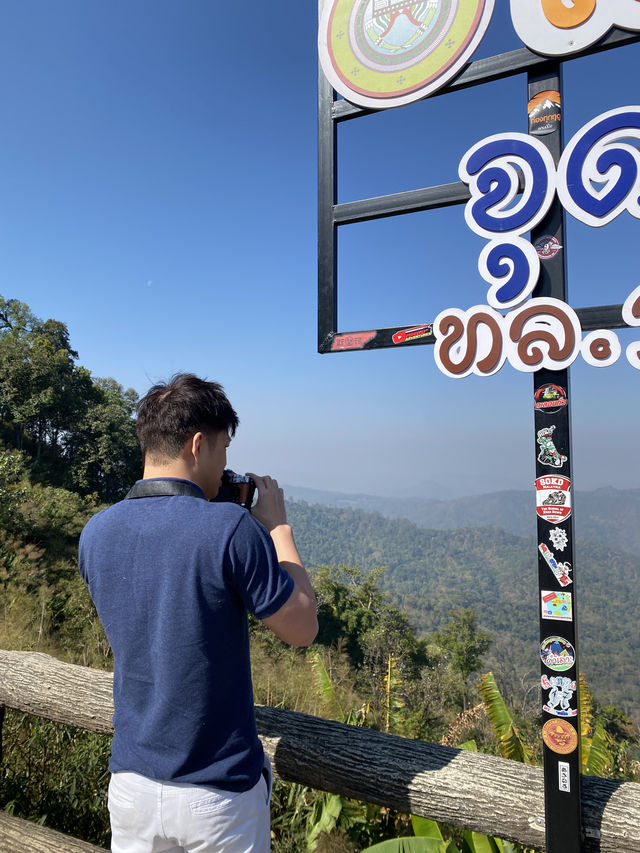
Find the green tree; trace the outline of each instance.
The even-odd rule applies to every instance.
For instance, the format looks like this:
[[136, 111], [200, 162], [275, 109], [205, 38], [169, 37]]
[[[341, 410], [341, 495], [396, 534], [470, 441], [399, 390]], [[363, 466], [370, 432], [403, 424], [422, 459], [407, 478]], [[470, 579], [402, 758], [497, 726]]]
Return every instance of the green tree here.
[[135, 430], [134, 413], [138, 395], [131, 389], [126, 391], [113, 379], [92, 379], [89, 371], [76, 363], [79, 354], [71, 347], [68, 330], [64, 323], [51, 319], [43, 321], [34, 316], [26, 304], [0, 296], [0, 433], [18, 449], [24, 449], [31, 458], [31, 472], [36, 479], [48, 485], [76, 490], [84, 495], [95, 493], [101, 501], [112, 502], [122, 497], [141, 471], [141, 460]]
[[491, 641], [490, 635], [477, 626], [477, 616], [474, 610], [470, 608], [459, 608], [449, 612], [450, 622], [434, 635], [434, 641], [448, 652], [450, 665], [453, 671], [458, 674], [462, 682], [462, 697], [463, 711], [467, 710], [470, 687], [470, 677], [482, 667], [482, 657], [489, 648]]
[[91, 395], [88, 404], [73, 433], [69, 435], [65, 443], [66, 454], [70, 464], [70, 486], [84, 494], [95, 492], [101, 500], [111, 503], [122, 498], [132, 483], [142, 475], [142, 461], [133, 418], [138, 397], [133, 389], [124, 390], [113, 378], [99, 378], [94, 381]]
[[49, 476], [62, 455], [61, 439], [72, 429], [85, 408], [91, 385], [90, 371], [75, 365], [78, 354], [71, 348], [67, 327], [59, 321], [51, 320], [42, 321], [35, 317], [26, 305], [15, 300], [6, 300], [0, 296], [0, 395], [3, 418], [13, 429], [18, 450], [25, 447], [25, 437], [29, 437], [36, 463], [42, 467], [44, 476]]

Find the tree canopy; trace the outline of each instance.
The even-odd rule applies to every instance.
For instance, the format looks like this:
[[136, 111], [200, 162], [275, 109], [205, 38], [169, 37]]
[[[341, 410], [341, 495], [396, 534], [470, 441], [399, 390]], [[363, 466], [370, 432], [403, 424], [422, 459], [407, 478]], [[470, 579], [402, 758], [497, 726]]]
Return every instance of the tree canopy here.
[[56, 487], [74, 490], [83, 495], [94, 493], [101, 501], [110, 502], [122, 497], [128, 487], [139, 475], [141, 464], [133, 417], [138, 394], [131, 389], [125, 391], [114, 379], [94, 379], [89, 371], [77, 363], [78, 354], [71, 346], [67, 326], [58, 320], [37, 318], [26, 304], [0, 295], [0, 436], [8, 446], [24, 452], [32, 475], [37, 481]]

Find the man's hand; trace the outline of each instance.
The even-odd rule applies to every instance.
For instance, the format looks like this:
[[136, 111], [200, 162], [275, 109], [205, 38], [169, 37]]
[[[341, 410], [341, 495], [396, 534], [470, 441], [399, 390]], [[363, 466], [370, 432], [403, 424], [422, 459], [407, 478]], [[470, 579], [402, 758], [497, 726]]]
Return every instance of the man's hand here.
[[257, 486], [258, 498], [251, 510], [252, 515], [271, 533], [276, 527], [287, 523], [283, 489], [278, 486], [278, 481], [269, 476], [258, 476], [251, 473], [247, 474], [253, 479]]
[[261, 477], [254, 474], [249, 474], [255, 482], [258, 490], [258, 500], [252, 508], [252, 514], [269, 532], [274, 544], [279, 563], [290, 575], [294, 581], [294, 588], [290, 597], [277, 612], [263, 620], [264, 624], [282, 640], [294, 646], [305, 646], [312, 643], [318, 631], [315, 594], [312, 586], [297, 549], [291, 528], [287, 522], [283, 490], [278, 485], [277, 481], [269, 476]]

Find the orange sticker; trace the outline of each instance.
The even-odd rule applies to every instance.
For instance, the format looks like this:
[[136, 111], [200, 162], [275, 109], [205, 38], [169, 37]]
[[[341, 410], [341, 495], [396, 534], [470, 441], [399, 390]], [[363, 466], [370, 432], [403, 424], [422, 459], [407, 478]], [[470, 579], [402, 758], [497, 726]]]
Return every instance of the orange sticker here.
[[544, 13], [549, 22], [558, 28], [567, 29], [579, 26], [585, 22], [594, 12], [596, 5], [596, 0], [574, 0], [570, 8], [561, 0], [541, 0]]
[[576, 749], [578, 742], [578, 737], [576, 729], [567, 721], [560, 718], [548, 720], [544, 725], [542, 731], [542, 735], [544, 742], [550, 750], [558, 754], [568, 754], [572, 752]]

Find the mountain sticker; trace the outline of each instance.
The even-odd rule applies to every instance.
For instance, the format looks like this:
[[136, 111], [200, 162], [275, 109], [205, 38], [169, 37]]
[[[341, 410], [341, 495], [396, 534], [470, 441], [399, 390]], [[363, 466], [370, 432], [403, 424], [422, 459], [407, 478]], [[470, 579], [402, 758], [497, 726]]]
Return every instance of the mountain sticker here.
[[529, 134], [540, 136], [549, 134], [555, 131], [559, 126], [561, 119], [561, 97], [559, 92], [554, 90], [546, 90], [541, 92], [528, 101]]

